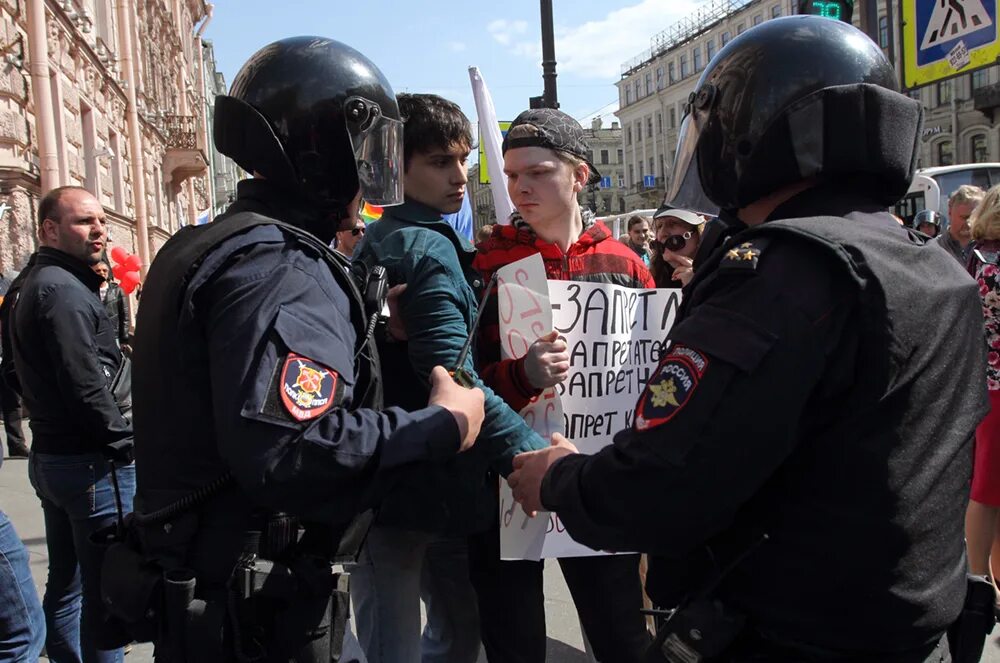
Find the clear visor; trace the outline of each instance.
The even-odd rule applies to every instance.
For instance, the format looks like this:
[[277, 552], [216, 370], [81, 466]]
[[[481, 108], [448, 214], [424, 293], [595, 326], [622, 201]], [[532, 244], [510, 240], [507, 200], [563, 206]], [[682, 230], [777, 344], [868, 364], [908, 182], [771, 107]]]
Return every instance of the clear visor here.
[[696, 115], [688, 112], [682, 120], [674, 162], [671, 181], [664, 202], [674, 207], [688, 210], [715, 217], [720, 209], [707, 198], [701, 183], [698, 168], [696, 152], [701, 131]]
[[381, 206], [397, 205], [403, 203], [403, 122], [378, 115], [373, 120], [370, 126], [359, 134], [351, 136], [362, 200], [374, 205]]

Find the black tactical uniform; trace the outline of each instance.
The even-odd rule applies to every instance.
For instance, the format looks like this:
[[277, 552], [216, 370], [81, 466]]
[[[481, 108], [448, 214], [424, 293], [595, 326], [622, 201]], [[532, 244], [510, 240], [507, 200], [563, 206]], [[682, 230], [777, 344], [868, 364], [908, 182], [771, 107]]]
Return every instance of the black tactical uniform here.
[[[271, 44], [252, 58], [236, 77], [231, 96], [218, 98], [214, 133], [219, 150], [267, 178], [240, 182], [236, 204], [210, 225], [183, 229], [161, 249], [149, 272], [137, 321], [134, 388], [137, 466], [137, 530], [145, 562], [154, 564], [152, 573], [120, 574], [118, 591], [129, 605], [152, 606], [157, 613], [146, 636], [156, 640], [158, 661], [326, 661], [339, 655], [347, 611], [345, 575], [331, 573], [331, 563], [349, 560], [359, 547], [368, 521], [354, 517], [373, 503], [376, 479], [406, 462], [453, 456], [461, 439], [452, 413], [436, 405], [409, 413], [396, 409], [381, 411], [376, 357], [367, 327], [370, 319], [344, 259], [327, 246], [359, 187], [376, 204], [395, 204], [401, 192], [392, 169], [403, 160], [393, 91], [375, 66], [356, 50], [323, 38], [294, 38]], [[127, 622], [136, 618], [120, 606], [115, 616]], [[162, 572], [162, 603], [154, 599]], [[151, 599], [136, 596], [147, 585]]]
[[[919, 122], [919, 105], [894, 92], [894, 74], [877, 47], [850, 25], [814, 17], [793, 17], [769, 22], [742, 35], [721, 52], [700, 80], [679, 144], [673, 204], [689, 208], [696, 198], [683, 191], [694, 180], [732, 223], [737, 210], [797, 182], [805, 188], [772, 211], [764, 223], [738, 232], [696, 268], [667, 352], [636, 405], [633, 428], [618, 434], [613, 445], [593, 456], [571, 455], [553, 465], [542, 484], [542, 503], [557, 513], [573, 537], [592, 547], [653, 552], [647, 590], [659, 606], [684, 606], [656, 646], [663, 660], [681, 660], [716, 640], [723, 642], [712, 661], [938, 661], [946, 654], [940, 637], [960, 615], [967, 586], [962, 520], [968, 493], [973, 430], [986, 409], [983, 333], [975, 285], [949, 257], [919, 234], [901, 227], [884, 209], [907, 190]], [[844, 135], [856, 136], [858, 144], [842, 149]]]

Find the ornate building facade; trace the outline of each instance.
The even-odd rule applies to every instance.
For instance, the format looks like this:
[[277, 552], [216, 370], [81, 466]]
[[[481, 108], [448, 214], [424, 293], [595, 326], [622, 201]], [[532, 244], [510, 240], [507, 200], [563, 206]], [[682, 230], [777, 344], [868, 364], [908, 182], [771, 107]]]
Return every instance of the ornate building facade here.
[[201, 34], [211, 17], [212, 6], [201, 0], [0, 0], [0, 211], [0, 270], [20, 269], [36, 246], [36, 216], [39, 197], [56, 186], [77, 185], [86, 187], [102, 202], [110, 220], [111, 242], [141, 256], [144, 272], [152, 257], [172, 233], [195, 220], [201, 211], [214, 207], [209, 168], [209, 141], [206, 75]]

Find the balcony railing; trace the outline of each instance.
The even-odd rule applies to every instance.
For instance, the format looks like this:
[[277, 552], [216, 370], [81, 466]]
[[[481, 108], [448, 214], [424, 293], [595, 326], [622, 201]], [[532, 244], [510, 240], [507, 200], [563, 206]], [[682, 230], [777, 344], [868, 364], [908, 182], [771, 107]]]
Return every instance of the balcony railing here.
[[163, 125], [166, 141], [166, 146], [171, 149], [178, 149], [191, 150], [198, 149], [195, 117], [187, 115], [165, 115]]

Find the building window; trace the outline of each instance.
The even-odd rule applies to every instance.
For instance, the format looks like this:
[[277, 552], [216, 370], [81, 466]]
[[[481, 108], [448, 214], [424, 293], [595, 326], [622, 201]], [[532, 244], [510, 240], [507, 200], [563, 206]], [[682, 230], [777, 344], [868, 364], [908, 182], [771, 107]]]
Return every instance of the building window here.
[[657, 134], [663, 134], [662, 118], [662, 114], [657, 112], [656, 117]]
[[619, 213], [625, 213], [626, 209], [626, 204], [624, 199], [623, 198], [619, 198]]
[[640, 80], [636, 79], [634, 83], [634, 97], [636, 101], [642, 98], [641, 89], [641, 84]]
[[746, 28], [745, 23], [740, 22], [737, 26], [736, 32], [737, 34], [738, 35], [745, 31]]
[[652, 84], [652, 74], [653, 73], [649, 72], [645, 74], [645, 93], [647, 96], [653, 93], [654, 91]]
[[647, 125], [647, 131], [646, 138], [652, 138], [653, 132], [653, 123], [652, 116], [646, 117]]
[[753, 26], [757, 26], [763, 22], [763, 16], [758, 14], [754, 16], [752, 20]]
[[680, 73], [681, 79], [687, 78], [690, 73], [688, 63], [688, 58], [687, 54], [680, 54]]
[[714, 38], [710, 38], [706, 44], [706, 51], [707, 59], [710, 63], [714, 57], [716, 50], [716, 44]]
[[661, 177], [665, 176], [664, 161], [664, 155], [661, 153], [659, 156], [659, 172]]
[[771, 7], [770, 13], [772, 19], [777, 18], [781, 16], [781, 5], [776, 5]]
[[975, 163], [981, 163], [988, 161], [987, 135], [983, 134], [976, 134], [971, 137], [971, 149], [972, 161]]
[[878, 21], [879, 46], [884, 49], [888, 47], [889, 43], [888, 34], [888, 20], [886, 16], [881, 16]]
[[648, 162], [649, 170], [648, 174], [651, 175], [655, 175], [654, 165], [654, 161], [653, 157], [649, 157]]
[[632, 186], [635, 180], [634, 177], [634, 165], [629, 163], [628, 168], [628, 180], [627, 182], [629, 187], [633, 187]]
[[631, 87], [626, 84], [625, 91], [625, 104], [627, 105], [631, 103], [632, 102], [631, 93]]
[[953, 150], [951, 141], [940, 141], [937, 146], [937, 151], [938, 165], [944, 166], [947, 165], [953, 165], [954, 161], [953, 154]]
[[951, 81], [942, 81], [938, 83], [938, 104], [942, 105], [950, 103], [952, 99], [952, 86]]
[[721, 44], [723, 47], [730, 41], [732, 37], [730, 31], [724, 31], [721, 36]]
[[695, 71], [701, 71], [703, 67], [702, 52], [701, 46], [696, 46], [693, 50], [693, 62]]
[[675, 63], [672, 61], [668, 63], [668, 80], [669, 84], [673, 84], [677, 81], [676, 74]]
[[641, 119], [635, 123], [636, 141], [641, 142], [643, 137], [642, 124]]
[[971, 73], [971, 89], [976, 90], [987, 86], [989, 81], [988, 69], [981, 69]]
[[672, 107], [669, 110], [669, 124], [670, 128], [676, 128], [676, 108]]
[[617, 153], [617, 162], [615, 163], [623, 163], [624, 159], [623, 158], [623, 150], [618, 148]]
[[631, 126], [630, 126], [626, 128], [626, 144], [629, 145], [632, 143], [632, 131]]
[[661, 66], [656, 69], [656, 86], [657, 90], [663, 89], [665, 85], [664, 82], [664, 74], [663, 67]]
[[609, 155], [609, 151], [603, 148], [600, 152], [600, 162], [603, 166], [608, 163]]

